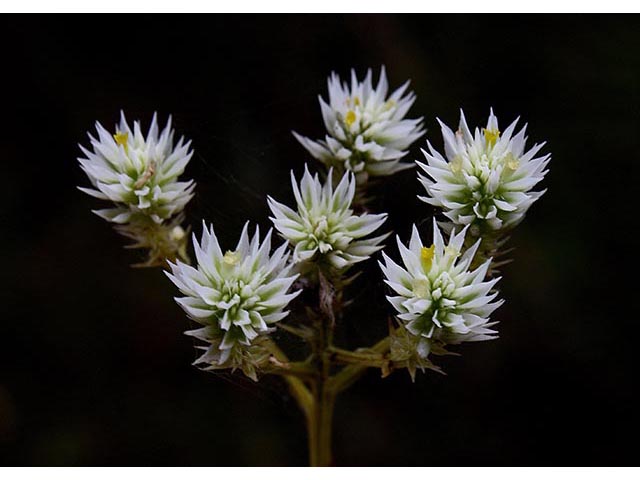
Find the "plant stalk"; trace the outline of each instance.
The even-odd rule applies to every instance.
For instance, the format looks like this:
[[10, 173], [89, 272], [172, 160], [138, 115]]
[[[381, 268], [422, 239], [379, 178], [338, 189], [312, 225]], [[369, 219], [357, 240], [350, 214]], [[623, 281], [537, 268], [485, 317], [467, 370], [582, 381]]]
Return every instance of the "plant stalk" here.
[[311, 466], [332, 466], [332, 428], [334, 407], [336, 398], [335, 394], [329, 389], [327, 383], [319, 380], [314, 386], [314, 390], [311, 414], [308, 418], [309, 445], [310, 463]]

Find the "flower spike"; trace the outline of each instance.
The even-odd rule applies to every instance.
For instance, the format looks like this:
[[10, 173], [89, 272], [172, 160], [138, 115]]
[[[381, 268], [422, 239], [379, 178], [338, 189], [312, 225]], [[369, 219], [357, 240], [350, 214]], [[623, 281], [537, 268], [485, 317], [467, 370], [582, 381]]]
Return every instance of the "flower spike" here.
[[526, 125], [514, 136], [518, 118], [501, 133], [497, 118], [491, 110], [487, 126], [481, 129], [476, 128], [472, 135], [462, 111], [459, 128], [455, 133], [440, 121], [444, 143], [446, 159], [428, 143], [429, 152], [423, 151], [427, 163], [416, 162], [426, 175], [419, 174], [419, 180], [427, 192], [427, 196], [418, 196], [422, 201], [443, 209], [444, 214], [450, 221], [445, 225], [449, 230], [454, 226], [470, 226], [470, 233], [474, 238], [508, 231], [521, 222], [530, 206], [544, 194], [545, 190], [533, 192], [532, 188], [542, 180], [547, 172], [546, 168], [551, 154], [535, 157], [545, 143], [536, 144], [525, 153]]
[[261, 242], [258, 227], [251, 238], [248, 233], [248, 222], [244, 227], [235, 249], [223, 252], [212, 226], [208, 228], [203, 224], [203, 233], [199, 243], [194, 235], [193, 242], [197, 263], [196, 269], [179, 261], [171, 265], [171, 272], [168, 276], [184, 296], [175, 299], [193, 321], [202, 324], [202, 328], [185, 332], [209, 344], [205, 352], [195, 363], [202, 364], [211, 369], [245, 367], [247, 362], [251, 363], [251, 347], [259, 344], [260, 340], [271, 331], [271, 326], [287, 316], [286, 306], [301, 292], [287, 293], [298, 275], [290, 273], [291, 267], [286, 242], [271, 254], [271, 229]]
[[494, 339], [496, 332], [490, 328], [496, 322], [489, 322], [489, 315], [504, 302], [495, 300], [498, 294], [491, 291], [500, 278], [484, 281], [491, 259], [474, 270], [469, 269], [479, 242], [461, 254], [468, 226], [457, 234], [454, 229], [446, 245], [437, 223], [433, 220], [433, 243], [430, 247], [423, 244], [417, 229], [414, 224], [408, 248], [396, 237], [404, 267], [400, 266], [383, 252], [384, 262], [379, 263], [385, 277], [385, 282], [396, 294], [386, 297], [397, 312], [397, 317], [405, 329], [416, 338], [417, 355], [421, 358], [426, 359], [434, 346], [440, 350], [443, 345]]
[[356, 263], [366, 260], [374, 253], [383, 247], [380, 244], [389, 234], [365, 239], [386, 221], [387, 214], [370, 214], [354, 215], [351, 209], [356, 187], [354, 175], [348, 172], [343, 175], [335, 189], [332, 183], [333, 172], [330, 168], [328, 179], [323, 184], [319, 179], [318, 175], [312, 176], [305, 165], [305, 172], [299, 185], [292, 171], [291, 176], [292, 187], [297, 204], [296, 211], [268, 196], [269, 206], [273, 214], [272, 220], [279, 233], [290, 242], [293, 248], [293, 262], [298, 263], [315, 261], [329, 264], [334, 270], [343, 271]]
[[174, 131], [171, 127], [171, 117], [160, 133], [155, 113], [147, 137], [142, 134], [139, 121], [135, 121], [131, 129], [122, 111], [121, 118], [113, 133], [108, 132], [100, 123], [96, 123], [97, 138], [89, 134], [92, 151], [80, 146], [86, 157], [77, 159], [94, 187], [78, 189], [94, 197], [113, 202], [115, 207], [93, 211], [98, 215], [111, 222], [119, 224], [129, 223], [133, 217], [146, 217], [158, 224], [181, 212], [193, 196], [194, 185], [193, 181], [179, 182], [178, 178], [184, 171], [193, 154], [190, 148], [190, 141], [186, 142], [182, 136], [174, 146]]
[[371, 68], [363, 81], [359, 81], [352, 69], [350, 86], [333, 72], [328, 80], [329, 102], [319, 97], [322, 114], [327, 133], [324, 140], [313, 140], [293, 132], [296, 139], [308, 150], [311, 155], [329, 167], [333, 167], [339, 172], [349, 171], [355, 173], [358, 186], [364, 185], [370, 177], [388, 176], [414, 165], [399, 162], [407, 154], [407, 150], [412, 143], [424, 134], [422, 126], [422, 118], [408, 120], [404, 118], [416, 98], [413, 92], [406, 93], [408, 81], [388, 96], [388, 84], [384, 67], [382, 67], [377, 87], [373, 86]]

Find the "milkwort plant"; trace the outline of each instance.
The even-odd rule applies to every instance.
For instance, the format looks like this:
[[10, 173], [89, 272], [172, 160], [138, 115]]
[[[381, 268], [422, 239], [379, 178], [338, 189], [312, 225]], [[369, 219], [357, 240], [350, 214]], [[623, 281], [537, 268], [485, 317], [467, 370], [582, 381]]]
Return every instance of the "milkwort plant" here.
[[[183, 210], [195, 193], [193, 180], [179, 180], [194, 152], [182, 137], [176, 143], [170, 119], [160, 132], [155, 114], [146, 136], [137, 120], [131, 129], [124, 115], [111, 133], [97, 123], [97, 137], [89, 134], [90, 148], [80, 147], [84, 155], [79, 161], [93, 187], [79, 189], [110, 204], [108, 208], [93, 211], [134, 242], [129, 247], [145, 249], [148, 258], [138, 266], [162, 266], [181, 294], [175, 300], [197, 327], [184, 333], [198, 339], [201, 353], [193, 364], [205, 370], [229, 370], [258, 382], [264, 375], [280, 375], [306, 417], [311, 466], [331, 465], [332, 413], [337, 396], [370, 368], [379, 369], [383, 377], [405, 369], [414, 380], [417, 371], [440, 371], [433, 358], [449, 353], [449, 346], [497, 338], [496, 323], [490, 316], [503, 302], [496, 288], [500, 279], [497, 274], [508, 236], [544, 191], [531, 191], [544, 178], [551, 155], [537, 156], [544, 143], [526, 150], [525, 126], [516, 134], [517, 119], [502, 132], [492, 109], [485, 128], [470, 129], [463, 113], [455, 132], [441, 122], [445, 156], [428, 142], [423, 161], [405, 162], [409, 147], [425, 133], [421, 119], [405, 119], [415, 97], [406, 83], [389, 95], [384, 67], [374, 88], [370, 69], [362, 82], [352, 70], [350, 85], [333, 72], [328, 80], [329, 100], [319, 99], [326, 137], [316, 141], [294, 132], [295, 137], [319, 163], [320, 174], [312, 174], [306, 164], [301, 180], [290, 172], [295, 205], [286, 205], [269, 196], [267, 200], [279, 245], [273, 246], [273, 228], [263, 236], [246, 223], [235, 246], [220, 245], [213, 226], [203, 222], [200, 239], [193, 235], [193, 263], [187, 253], [188, 226], [184, 225]], [[359, 265], [377, 258], [393, 315], [387, 336], [372, 346], [352, 349], [336, 345], [333, 334], [349, 320], [342, 315], [346, 300], [345, 290], [358, 274]], [[419, 181], [426, 191], [418, 198], [440, 210], [439, 221], [434, 217], [430, 234], [413, 226], [408, 243], [396, 235], [399, 256], [387, 253], [385, 242], [391, 233], [384, 228], [388, 214], [369, 212], [370, 184], [417, 165]], [[273, 334], [277, 328], [301, 338], [308, 346], [305, 358], [291, 358]]]

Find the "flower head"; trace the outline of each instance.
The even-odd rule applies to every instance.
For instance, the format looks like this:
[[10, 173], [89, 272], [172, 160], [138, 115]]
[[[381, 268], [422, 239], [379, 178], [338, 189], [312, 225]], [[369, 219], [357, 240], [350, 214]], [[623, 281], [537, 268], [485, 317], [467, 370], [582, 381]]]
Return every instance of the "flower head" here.
[[387, 284], [398, 295], [386, 297], [398, 313], [397, 317], [404, 325], [407, 331], [419, 338], [416, 352], [425, 359], [434, 346], [492, 339], [496, 332], [488, 328], [495, 324], [489, 322], [489, 315], [504, 302], [494, 300], [498, 293], [489, 293], [500, 278], [484, 281], [491, 259], [472, 271], [468, 270], [480, 242], [461, 254], [467, 227], [458, 234], [452, 233], [447, 246], [434, 219], [433, 226], [434, 243], [430, 246], [424, 246], [414, 225], [408, 249], [397, 237], [398, 246], [404, 265], [404, 269], [383, 253], [384, 263], [380, 262]]
[[447, 227], [471, 225], [470, 232], [474, 237], [493, 232], [507, 230], [517, 225], [523, 218], [528, 209], [545, 191], [531, 192], [532, 188], [544, 178], [550, 155], [535, 157], [545, 143], [537, 144], [525, 152], [526, 126], [513, 136], [518, 119], [500, 133], [497, 119], [491, 110], [487, 126], [481, 130], [476, 128], [473, 135], [469, 129], [462, 111], [459, 128], [455, 133], [440, 121], [444, 139], [446, 159], [428, 143], [429, 153], [423, 150], [427, 163], [416, 162], [428, 176], [418, 175], [429, 196], [418, 197], [425, 202], [441, 208], [451, 222]]
[[297, 204], [296, 211], [268, 197], [268, 202], [274, 217], [270, 217], [276, 228], [294, 247], [293, 262], [318, 261], [325, 261], [335, 269], [342, 270], [358, 262], [368, 259], [370, 255], [382, 248], [379, 244], [388, 234], [370, 238], [364, 238], [379, 228], [386, 220], [387, 214], [370, 214], [354, 215], [351, 206], [355, 192], [355, 180], [352, 173], [345, 173], [335, 189], [332, 185], [332, 169], [324, 184], [320, 182], [317, 173], [313, 178], [305, 166], [305, 172], [299, 186], [292, 171], [291, 176], [292, 187]]
[[177, 303], [184, 309], [188, 316], [204, 327], [186, 333], [210, 344], [205, 353], [195, 363], [207, 363], [213, 368], [240, 366], [243, 356], [260, 336], [270, 331], [269, 326], [285, 318], [289, 312], [284, 310], [288, 304], [299, 292], [287, 293], [297, 276], [290, 273], [286, 243], [271, 254], [271, 229], [261, 244], [257, 227], [253, 238], [249, 237], [247, 223], [234, 250], [222, 251], [213, 229], [205, 227], [199, 244], [194, 236], [193, 241], [197, 262], [197, 269], [179, 261], [171, 266], [172, 273], [166, 273], [185, 297], [176, 298]]
[[177, 180], [194, 154], [190, 149], [190, 141], [185, 143], [184, 138], [180, 138], [174, 147], [174, 132], [171, 126], [171, 117], [163, 130], [159, 132], [156, 114], [146, 137], [142, 134], [139, 122], [135, 121], [132, 130], [121, 112], [121, 119], [113, 134], [107, 131], [100, 123], [96, 123], [98, 139], [89, 134], [92, 151], [80, 146], [86, 157], [78, 159], [94, 188], [79, 188], [85, 193], [104, 200], [109, 200], [115, 203], [115, 208], [96, 210], [95, 213], [109, 221], [120, 224], [129, 223], [133, 217], [141, 215], [159, 223], [182, 211], [193, 195], [194, 181], [181, 182]]
[[407, 168], [412, 168], [411, 164], [400, 163], [401, 158], [407, 154], [406, 149], [423, 134], [422, 119], [403, 119], [415, 100], [415, 95], [411, 92], [405, 95], [409, 82], [407, 82], [388, 96], [388, 84], [384, 67], [382, 67], [379, 81], [375, 89], [372, 84], [372, 73], [370, 68], [364, 81], [358, 81], [355, 72], [351, 71], [351, 85], [342, 82], [337, 74], [333, 73], [328, 80], [329, 102], [319, 97], [322, 114], [327, 132], [325, 140], [313, 141], [294, 132], [296, 139], [309, 151], [311, 155], [328, 166], [333, 166], [339, 171], [353, 171], [359, 184], [365, 183], [369, 176], [383, 176], [390, 175]]

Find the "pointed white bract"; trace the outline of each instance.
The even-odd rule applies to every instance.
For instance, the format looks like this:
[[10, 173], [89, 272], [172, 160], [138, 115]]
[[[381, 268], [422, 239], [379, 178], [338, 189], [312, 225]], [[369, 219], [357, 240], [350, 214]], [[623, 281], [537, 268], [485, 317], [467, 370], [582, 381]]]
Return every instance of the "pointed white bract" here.
[[422, 118], [408, 119], [404, 118], [416, 98], [413, 92], [406, 93], [408, 81], [388, 96], [388, 84], [384, 67], [382, 67], [377, 87], [373, 88], [371, 68], [363, 81], [358, 81], [355, 71], [351, 71], [351, 85], [341, 81], [337, 74], [332, 73], [328, 80], [329, 102], [319, 97], [322, 114], [327, 133], [324, 140], [315, 141], [293, 132], [297, 140], [308, 150], [311, 155], [329, 167], [334, 167], [339, 171], [353, 171], [359, 184], [365, 183], [370, 176], [386, 176], [413, 166], [399, 161], [406, 155], [408, 147], [424, 133], [422, 126]]
[[370, 214], [354, 215], [351, 206], [354, 197], [356, 186], [354, 175], [349, 172], [345, 173], [336, 187], [331, 186], [333, 172], [330, 168], [328, 178], [323, 185], [317, 174], [312, 177], [305, 165], [305, 172], [299, 186], [291, 171], [291, 182], [298, 208], [294, 210], [268, 196], [269, 206], [274, 216], [270, 218], [279, 232], [293, 247], [293, 259], [295, 263], [310, 261], [327, 263], [336, 270], [343, 270], [358, 262], [368, 259], [372, 254], [382, 248], [380, 244], [389, 234], [365, 239], [386, 221], [387, 214]]
[[183, 136], [174, 146], [174, 131], [171, 127], [171, 117], [160, 133], [155, 114], [151, 126], [146, 137], [142, 134], [139, 122], [135, 121], [132, 130], [121, 112], [121, 119], [113, 134], [107, 131], [100, 123], [96, 123], [97, 138], [89, 134], [92, 151], [80, 146], [85, 158], [77, 159], [95, 188], [79, 188], [84, 192], [95, 197], [115, 203], [115, 207], [93, 211], [110, 222], [121, 224], [129, 223], [134, 216], [142, 215], [160, 223], [182, 211], [193, 195], [194, 181], [179, 182], [178, 178], [184, 171], [193, 154], [190, 148], [190, 141], [185, 143]]
[[471, 225], [470, 232], [474, 237], [510, 229], [520, 222], [529, 208], [545, 191], [532, 192], [532, 188], [542, 180], [547, 172], [546, 168], [551, 154], [535, 157], [545, 143], [536, 144], [525, 153], [525, 144], [527, 139], [525, 135], [526, 125], [514, 136], [518, 118], [503, 132], [499, 132], [498, 121], [491, 110], [486, 128], [476, 128], [473, 135], [468, 127], [462, 110], [459, 128], [455, 133], [441, 122], [446, 159], [428, 143], [429, 152], [423, 151], [427, 163], [416, 162], [427, 175], [419, 175], [419, 179], [429, 195], [419, 197], [422, 201], [443, 209], [444, 215], [451, 221], [446, 227]]
[[480, 341], [495, 338], [496, 332], [490, 328], [496, 322], [489, 322], [489, 315], [504, 302], [495, 300], [498, 294], [490, 292], [500, 278], [484, 281], [491, 259], [485, 262], [475, 270], [470, 271], [470, 266], [479, 244], [479, 240], [461, 255], [467, 227], [457, 234], [453, 231], [446, 245], [435, 219], [433, 225], [434, 244], [429, 247], [424, 246], [414, 224], [408, 248], [397, 238], [398, 246], [404, 266], [398, 265], [383, 252], [384, 263], [380, 262], [387, 284], [397, 295], [386, 297], [397, 312], [397, 317], [411, 334], [419, 338], [416, 351], [421, 358], [426, 358], [434, 345], [456, 344], [467, 341]]
[[209, 344], [204, 354], [194, 363], [207, 364], [215, 369], [221, 366], [238, 367], [243, 350], [255, 343], [258, 337], [271, 331], [270, 326], [286, 317], [289, 312], [284, 309], [300, 292], [287, 293], [298, 275], [291, 274], [286, 242], [271, 254], [271, 229], [261, 243], [258, 228], [250, 239], [247, 223], [234, 250], [223, 252], [212, 227], [208, 229], [203, 223], [203, 232], [200, 243], [193, 236], [193, 244], [197, 261], [197, 269], [181, 262], [170, 264], [172, 273], [166, 273], [184, 296], [175, 299], [189, 317], [204, 327], [185, 332]]

